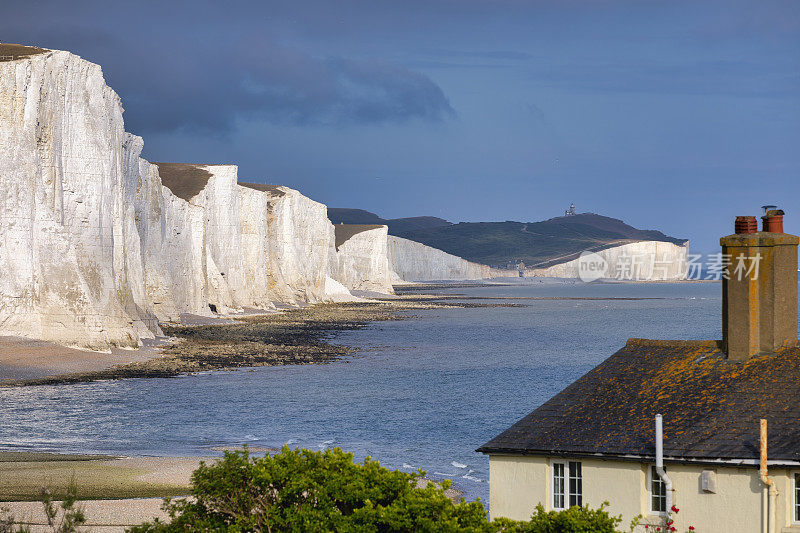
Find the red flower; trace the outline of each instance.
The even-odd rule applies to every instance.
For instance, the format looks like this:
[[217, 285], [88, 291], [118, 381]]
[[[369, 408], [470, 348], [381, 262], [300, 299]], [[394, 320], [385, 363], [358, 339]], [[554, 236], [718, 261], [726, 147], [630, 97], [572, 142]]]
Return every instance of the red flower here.
[[679, 508], [677, 508], [674, 504], [671, 508], [671, 511], [675, 513], [677, 513], [679, 512]]
[[689, 526], [689, 531], [693, 531], [695, 530], [694, 526]]
[[676, 531], [676, 528], [675, 527], [671, 527], [670, 530], [670, 531], [674, 531], [672, 532]]
[[668, 520], [666, 524], [667, 526], [671, 526], [674, 522], [674, 521], [670, 519], [671, 520]]

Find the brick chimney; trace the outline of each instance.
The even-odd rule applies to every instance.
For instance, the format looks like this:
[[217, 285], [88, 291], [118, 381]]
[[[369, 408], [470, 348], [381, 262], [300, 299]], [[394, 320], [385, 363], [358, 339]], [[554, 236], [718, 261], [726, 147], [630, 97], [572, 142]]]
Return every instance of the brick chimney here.
[[723, 321], [723, 347], [729, 359], [744, 360], [757, 354], [774, 352], [784, 347], [797, 343], [798, 275], [798, 237], [783, 233], [782, 223], [783, 211], [765, 208], [766, 214], [762, 217], [764, 230], [758, 233], [755, 217], [737, 217], [735, 227], [736, 233], [720, 239], [723, 257], [722, 307]]

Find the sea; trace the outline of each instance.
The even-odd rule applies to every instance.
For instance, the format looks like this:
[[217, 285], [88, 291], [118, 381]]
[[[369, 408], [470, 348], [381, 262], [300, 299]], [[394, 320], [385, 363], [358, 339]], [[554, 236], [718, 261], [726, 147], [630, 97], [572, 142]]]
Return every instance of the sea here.
[[502, 280], [478, 286], [445, 286], [432, 292], [456, 296], [472, 303], [514, 306], [419, 310], [405, 313], [405, 320], [372, 323], [359, 330], [331, 333], [331, 341], [359, 348], [353, 356], [325, 365], [263, 367], [159, 379], [132, 379], [81, 384], [0, 389], [0, 449], [112, 454], [131, 456], [216, 456], [214, 448], [247, 444], [254, 447], [303, 447], [315, 450], [338, 447], [353, 453], [358, 461], [367, 455], [388, 467], [408, 471], [424, 470], [433, 480], [450, 479], [468, 500], [489, 500], [488, 457], [474, 451], [622, 347], [629, 337], [660, 339], [717, 339], [721, 337], [721, 287], [719, 283], [662, 283], [578, 282], [527, 278]]

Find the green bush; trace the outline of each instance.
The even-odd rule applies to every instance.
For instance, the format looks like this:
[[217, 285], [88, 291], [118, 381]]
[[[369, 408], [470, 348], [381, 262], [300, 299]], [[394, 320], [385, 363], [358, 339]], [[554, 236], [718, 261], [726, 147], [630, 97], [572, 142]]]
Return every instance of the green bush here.
[[200, 530], [257, 531], [479, 531], [486, 523], [484, 507], [478, 502], [453, 504], [444, 493], [444, 488], [430, 484], [425, 488], [415, 489], [416, 480], [422, 475], [389, 470], [367, 457], [362, 463], [354, 463], [352, 455], [337, 449], [318, 452], [285, 448], [277, 455], [254, 459], [246, 452], [228, 453], [214, 465], [203, 464], [193, 475], [192, 499], [168, 501], [164, 505], [171, 518], [170, 524], [155, 522], [132, 528], [132, 533]]
[[616, 527], [621, 521], [621, 517], [612, 517], [605, 509], [608, 503], [604, 502], [597, 510], [590, 510], [588, 506], [571, 508], [563, 511], [545, 511], [541, 504], [537, 505], [536, 509], [529, 522], [515, 522], [500, 517], [491, 523], [498, 531], [512, 531], [516, 533], [614, 533], [618, 531]]
[[369, 458], [355, 464], [352, 455], [337, 448], [319, 452], [283, 447], [280, 454], [259, 458], [250, 457], [247, 451], [228, 453], [214, 465], [203, 464], [193, 473], [191, 498], [165, 501], [164, 508], [170, 515], [170, 523], [156, 521], [131, 528], [131, 533], [154, 533], [186, 531], [273, 532], [293, 531], [304, 532], [328, 531], [351, 532], [517, 532], [549, 533], [612, 532], [619, 519], [609, 517], [603, 507], [595, 511], [577, 507], [561, 513], [545, 513], [540, 505], [530, 522], [518, 522], [502, 519], [489, 523], [481, 501], [453, 503], [444, 492], [450, 485], [448, 481], [438, 485], [429, 482], [423, 489], [416, 486], [424, 471], [413, 474], [389, 470]]

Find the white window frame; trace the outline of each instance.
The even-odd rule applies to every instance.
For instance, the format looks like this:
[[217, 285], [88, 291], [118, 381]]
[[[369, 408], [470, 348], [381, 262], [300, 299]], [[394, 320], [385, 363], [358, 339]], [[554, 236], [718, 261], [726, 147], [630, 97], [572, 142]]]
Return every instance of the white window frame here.
[[[665, 516], [668, 514], [666, 509], [663, 511], [658, 511], [653, 509], [653, 485], [656, 477], [658, 478], [663, 485], [663, 481], [655, 470], [655, 465], [648, 465], [647, 470], [647, 504], [648, 514], [652, 516]], [[666, 506], [666, 494], [665, 496], [665, 508]]]
[[798, 478], [800, 478], [800, 471], [791, 472], [791, 512], [791, 524], [796, 525], [800, 524], [800, 517], [797, 515], [800, 514], [800, 501], [798, 501], [798, 489], [800, 489], [800, 485], [798, 485]]
[[[574, 504], [577, 506], [583, 506], [583, 486], [582, 465], [582, 461], [568, 461], [567, 466], [567, 476], [566, 491], [567, 499], [564, 504], [571, 508], [573, 505], [571, 501], [573, 493], [578, 501]], [[578, 492], [571, 492], [571, 481], [572, 479], [570, 465], [573, 463], [577, 464], [577, 469], [579, 470], [579, 474], [575, 479], [579, 480], [580, 486]]]
[[[551, 463], [550, 484], [551, 488], [550, 493], [550, 506], [552, 510], [560, 511], [569, 509], [572, 506], [570, 497], [574, 495], [576, 500], [581, 500], [577, 503], [583, 504], [583, 490], [582, 461], [558, 460], [553, 460]], [[570, 463], [576, 463], [580, 470], [580, 476], [576, 479], [580, 479], [580, 491], [576, 493], [571, 493], [570, 486], [571, 476]], [[556, 505], [556, 499], [559, 494], [556, 493], [556, 469], [557, 465], [561, 467], [562, 492], [560, 494], [563, 504], [562, 508]]]
[[[568, 485], [569, 471], [567, 461], [560, 461], [551, 461], [551, 472], [550, 479], [551, 483], [550, 498], [550, 507], [554, 510], [559, 511], [567, 509], [568, 499]], [[557, 465], [561, 466], [561, 472], [562, 490], [560, 494], [563, 504], [561, 508], [556, 505], [556, 467]]]

